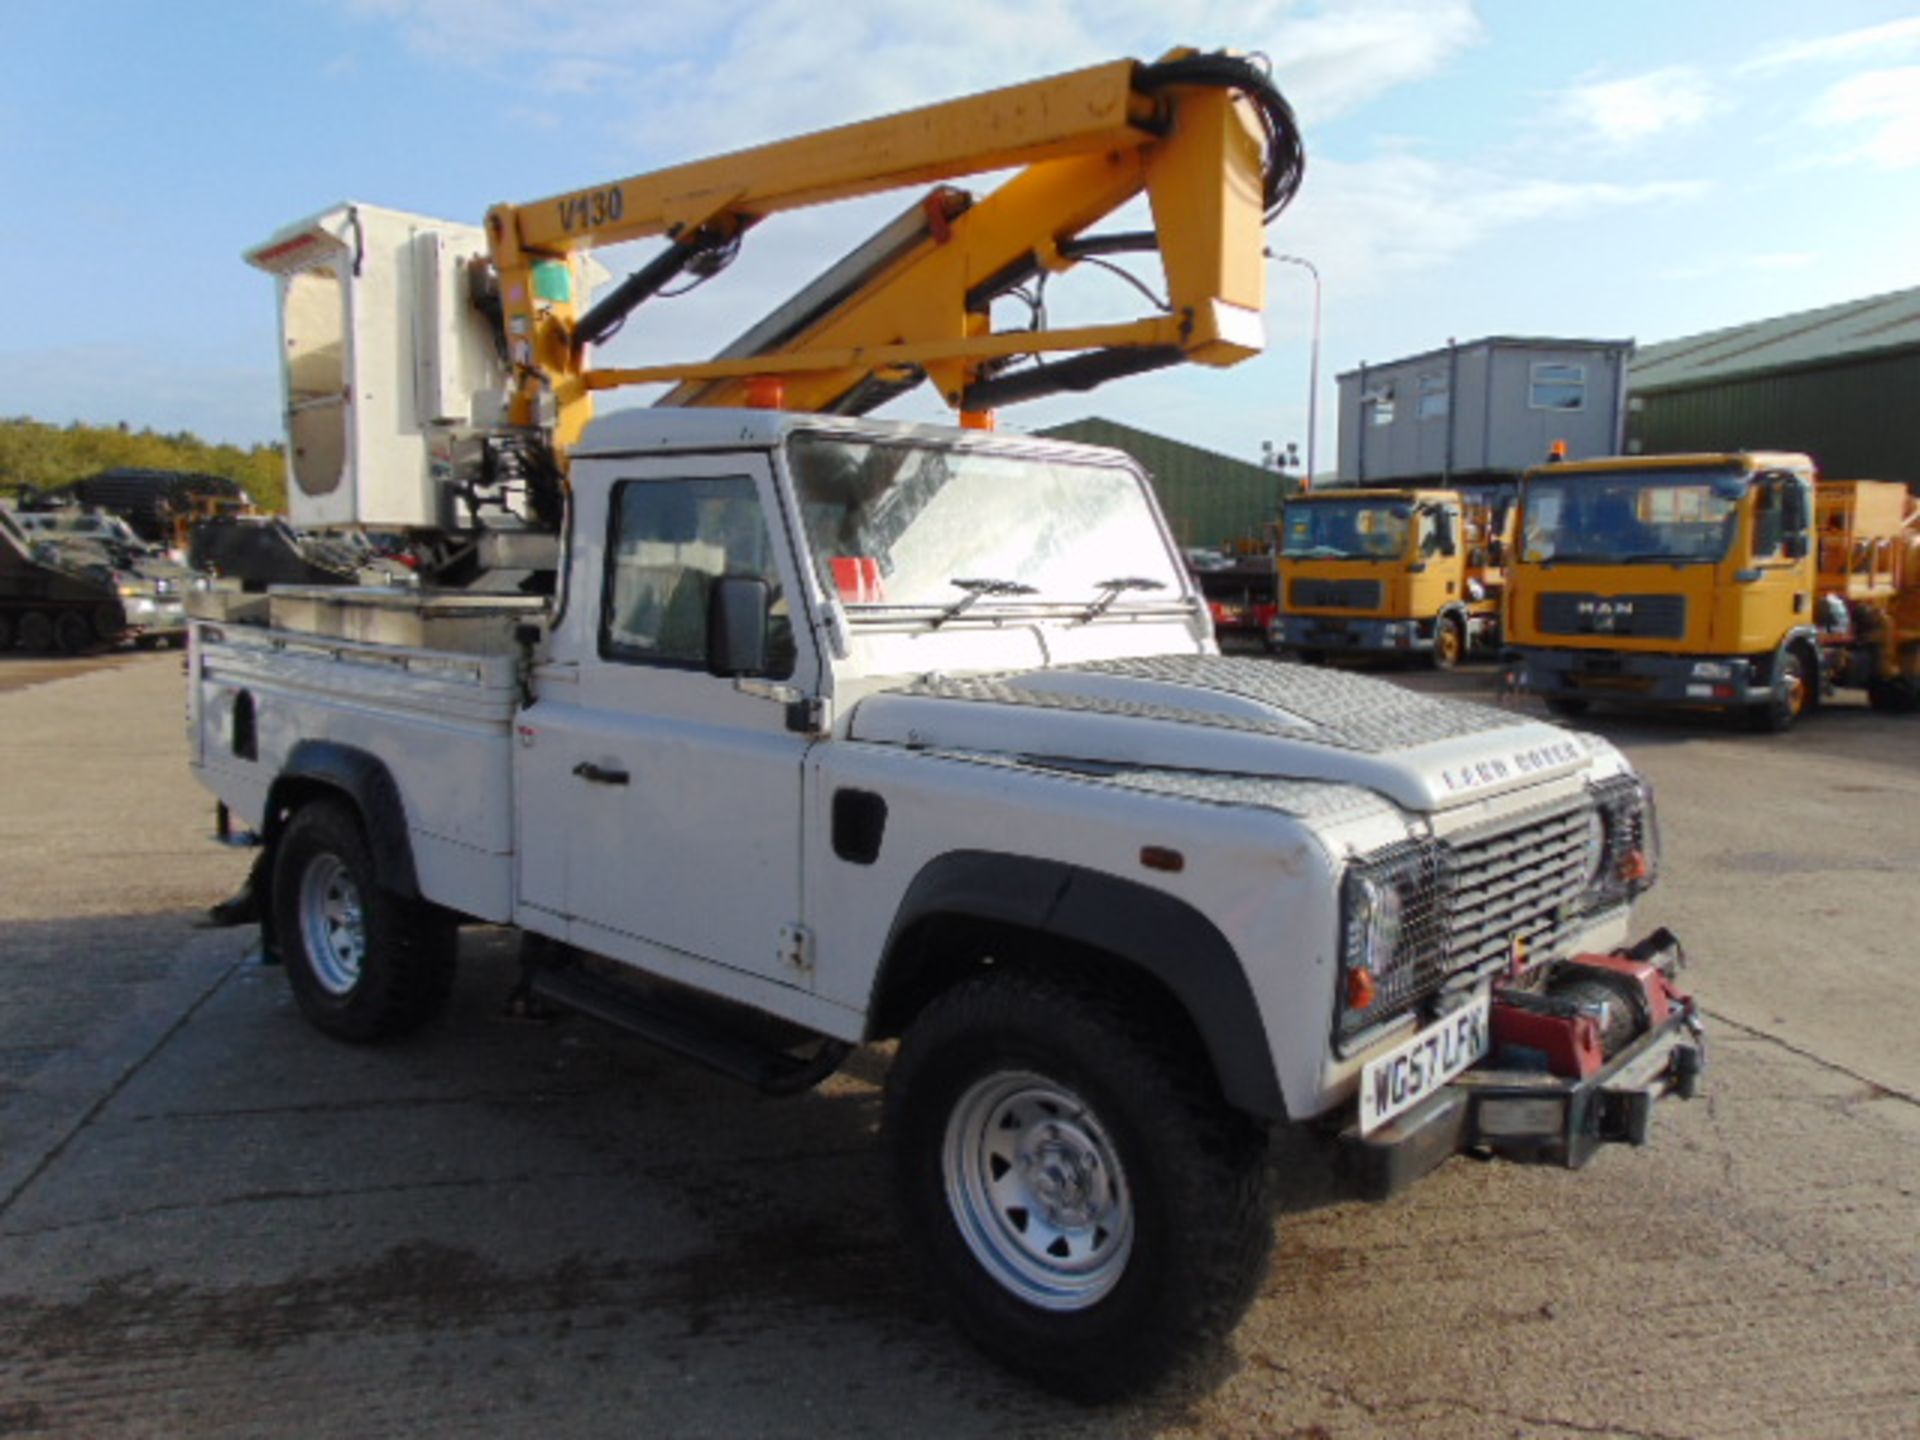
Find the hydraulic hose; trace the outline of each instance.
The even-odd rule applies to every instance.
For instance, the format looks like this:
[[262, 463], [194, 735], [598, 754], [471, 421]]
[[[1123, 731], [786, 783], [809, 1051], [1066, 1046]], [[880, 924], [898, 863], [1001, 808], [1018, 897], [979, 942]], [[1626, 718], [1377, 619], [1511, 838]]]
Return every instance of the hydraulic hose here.
[[1305, 166], [1304, 146], [1290, 105], [1265, 71], [1247, 59], [1214, 53], [1139, 67], [1135, 77], [1135, 87], [1148, 94], [1172, 85], [1211, 85], [1239, 91], [1254, 105], [1266, 136], [1263, 194], [1265, 217], [1270, 223], [1295, 196], [1303, 178]]

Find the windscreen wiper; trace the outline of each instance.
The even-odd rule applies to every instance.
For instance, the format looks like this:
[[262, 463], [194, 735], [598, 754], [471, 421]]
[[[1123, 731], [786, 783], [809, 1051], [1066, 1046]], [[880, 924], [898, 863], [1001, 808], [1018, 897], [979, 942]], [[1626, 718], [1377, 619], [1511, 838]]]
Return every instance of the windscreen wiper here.
[[985, 596], [1026, 595], [1037, 593], [1036, 587], [1014, 581], [985, 578], [955, 578], [947, 582], [967, 592], [930, 621], [930, 628], [936, 629], [965, 612]]
[[1098, 582], [1095, 588], [1101, 592], [1099, 596], [1080, 617], [1080, 623], [1089, 623], [1105, 613], [1117, 601], [1121, 594], [1130, 591], [1146, 591], [1166, 589], [1165, 583], [1154, 579], [1141, 577], [1121, 577]]

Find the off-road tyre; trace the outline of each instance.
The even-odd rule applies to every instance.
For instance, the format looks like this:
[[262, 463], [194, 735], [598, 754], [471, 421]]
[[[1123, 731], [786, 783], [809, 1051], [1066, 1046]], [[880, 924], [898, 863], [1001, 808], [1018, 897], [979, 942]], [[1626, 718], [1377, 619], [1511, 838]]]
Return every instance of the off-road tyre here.
[[[1258, 1289], [1273, 1236], [1264, 1182], [1267, 1131], [1223, 1102], [1194, 1044], [1168, 1032], [1151, 1011], [1090, 976], [994, 970], [962, 982], [932, 1001], [910, 1027], [887, 1081], [883, 1128], [890, 1145], [894, 1199], [902, 1231], [930, 1290], [979, 1349], [1048, 1390], [1087, 1402], [1104, 1402], [1147, 1388], [1183, 1361], [1218, 1343], [1237, 1322]], [[1008, 1233], [1009, 1201], [994, 1209], [999, 1225], [968, 1209], [967, 1155], [984, 1155], [1009, 1133], [1039, 1138], [1049, 1125], [973, 1124], [980, 1096], [1011, 1085], [1024, 1095], [1054, 1093], [1085, 1106], [1055, 1113], [1071, 1136], [1090, 1135], [1111, 1163], [1082, 1169], [1111, 1185], [1098, 1220], [1127, 1229], [1128, 1244], [1104, 1273], [1106, 1288], [1070, 1297], [1064, 1309], [1037, 1302], [1008, 1280], [1006, 1264], [981, 1258], [980, 1244], [1014, 1253], [1053, 1234], [1036, 1218], [1036, 1238]], [[1098, 1257], [1098, 1224], [1089, 1222], [1076, 1239]]]
[[[273, 937], [299, 1007], [312, 1025], [333, 1037], [360, 1044], [395, 1037], [419, 1028], [442, 1009], [452, 986], [458, 930], [444, 911], [381, 888], [358, 813], [343, 800], [312, 800], [296, 811], [276, 843], [271, 894]], [[357, 928], [357, 946], [346, 939]]]
[[1429, 656], [1431, 668], [1437, 671], [1449, 671], [1457, 667], [1466, 656], [1468, 640], [1464, 624], [1455, 616], [1442, 616], [1435, 624], [1433, 643]]
[[76, 611], [64, 611], [54, 619], [54, 644], [60, 653], [67, 656], [79, 655], [94, 645], [93, 629], [87, 618]]
[[53, 649], [55, 638], [53, 621], [45, 612], [30, 610], [21, 615], [17, 623], [17, 643], [22, 650], [38, 653], [45, 653]]
[[1548, 711], [1556, 717], [1567, 719], [1576, 719], [1586, 716], [1591, 710], [1592, 701], [1580, 697], [1556, 695], [1545, 697], [1544, 704]]
[[1747, 728], [1757, 733], [1786, 733], [1817, 702], [1818, 674], [1809, 674], [1805, 658], [1796, 646], [1781, 652], [1775, 665], [1768, 698], [1760, 704], [1749, 708], [1745, 716]]

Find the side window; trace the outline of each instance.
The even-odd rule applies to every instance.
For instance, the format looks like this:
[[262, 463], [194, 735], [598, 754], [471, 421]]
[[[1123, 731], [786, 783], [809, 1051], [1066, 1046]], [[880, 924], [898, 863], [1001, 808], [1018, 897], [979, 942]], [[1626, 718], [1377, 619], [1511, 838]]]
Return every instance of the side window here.
[[1580, 410], [1584, 408], [1585, 386], [1585, 369], [1584, 365], [1546, 362], [1536, 362], [1531, 365], [1529, 396], [1529, 408], [1551, 410]]
[[1452, 557], [1456, 552], [1455, 525], [1455, 511], [1443, 505], [1421, 507], [1421, 553], [1425, 558], [1439, 555]]
[[790, 677], [794, 664], [793, 632], [768, 529], [753, 480], [742, 476], [707, 479], [627, 481], [615, 486], [601, 627], [601, 654], [610, 659], [688, 669], [706, 668], [708, 595], [714, 581], [724, 574], [764, 577], [775, 595], [769, 619], [769, 676]]
[[1803, 544], [1806, 533], [1804, 509], [1797, 481], [1787, 475], [1771, 475], [1757, 482], [1754, 487], [1751, 557], [1755, 559], [1774, 559], [1792, 551], [1785, 543], [1790, 535], [1796, 535]]

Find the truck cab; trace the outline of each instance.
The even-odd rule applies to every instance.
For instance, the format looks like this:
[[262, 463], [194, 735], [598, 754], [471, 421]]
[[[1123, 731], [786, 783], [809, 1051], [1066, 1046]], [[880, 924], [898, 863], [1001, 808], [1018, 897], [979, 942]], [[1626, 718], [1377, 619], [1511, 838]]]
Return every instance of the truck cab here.
[[1517, 553], [1510, 577], [1509, 638], [1523, 687], [1541, 695], [1558, 714], [1581, 714], [1597, 699], [1635, 700], [1739, 709], [1765, 728], [1785, 728], [1818, 698], [1822, 669], [1814, 546], [1814, 466], [1803, 454], [1754, 452], [1599, 459], [1537, 466], [1522, 479]]
[[1438, 668], [1450, 668], [1474, 650], [1498, 647], [1503, 553], [1494, 511], [1451, 490], [1365, 490], [1325, 491], [1288, 500], [1282, 513], [1278, 608], [1270, 633], [1271, 644], [1316, 660], [1331, 652], [1423, 656]]

